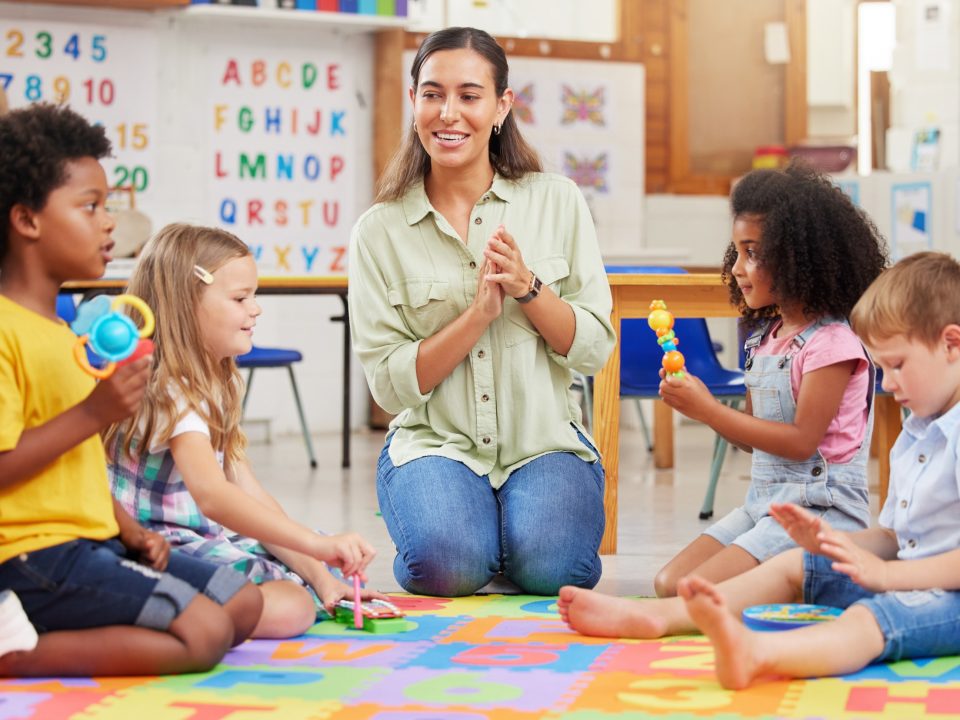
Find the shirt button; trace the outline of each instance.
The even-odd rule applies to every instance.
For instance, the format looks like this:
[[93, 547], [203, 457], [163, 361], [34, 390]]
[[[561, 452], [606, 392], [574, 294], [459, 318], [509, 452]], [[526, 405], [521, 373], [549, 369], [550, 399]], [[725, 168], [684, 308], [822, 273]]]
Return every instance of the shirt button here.
[[811, 475], [815, 477], [817, 477], [821, 475], [823, 471], [823, 468], [819, 466], [815, 466], [811, 471]]
[[471, 269], [475, 269], [477, 267], [476, 262], [472, 261], [468, 264]]
[[917, 543], [915, 539], [910, 539], [908, 542], [908, 546], [911, 548], [915, 548], [917, 545]]
[[922, 454], [918, 457], [918, 462], [920, 463], [924, 463], [926, 459], [926, 456]]
[[905, 499], [900, 501], [900, 507], [902, 508], [906, 508], [908, 504], [906, 500]]
[[488, 402], [489, 400], [489, 395], [487, 394], [483, 394], [481, 397], [482, 402]]
[[474, 219], [474, 223], [477, 225], [483, 224], [482, 223], [482, 218], [478, 217]]
[[483, 359], [485, 356], [485, 352], [484, 350], [480, 350], [477, 354], [477, 356], [479, 359]]
[[491, 438], [489, 437], [484, 437], [482, 441], [484, 445], [489, 445], [491, 441]]

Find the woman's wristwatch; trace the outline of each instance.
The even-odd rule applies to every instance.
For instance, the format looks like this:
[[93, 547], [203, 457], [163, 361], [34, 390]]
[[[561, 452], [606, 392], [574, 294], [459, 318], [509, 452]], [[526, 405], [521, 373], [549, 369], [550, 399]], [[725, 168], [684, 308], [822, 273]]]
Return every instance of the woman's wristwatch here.
[[536, 275], [531, 272], [531, 276], [529, 288], [527, 294], [514, 298], [518, 303], [525, 304], [530, 302], [540, 294], [542, 283], [540, 279]]

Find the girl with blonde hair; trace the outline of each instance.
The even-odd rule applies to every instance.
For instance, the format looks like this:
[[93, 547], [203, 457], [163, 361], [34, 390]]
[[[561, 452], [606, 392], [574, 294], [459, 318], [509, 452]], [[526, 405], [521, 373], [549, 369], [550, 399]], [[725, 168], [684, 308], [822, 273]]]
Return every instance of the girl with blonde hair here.
[[[255, 299], [258, 271], [247, 245], [230, 233], [213, 228], [176, 224], [166, 226], [148, 243], [131, 278], [128, 292], [143, 298], [156, 315], [154, 370], [139, 413], [111, 427], [105, 438], [114, 497], [143, 525], [164, 535], [177, 551], [234, 567], [260, 586], [264, 599], [264, 609], [254, 637], [287, 637], [301, 634], [313, 624], [320, 605], [330, 611], [351, 589], [332, 575], [323, 563], [340, 568], [345, 576], [363, 573], [376, 551], [356, 532], [326, 537], [292, 520], [256, 479], [244, 455], [245, 438], [240, 426], [243, 386], [234, 358], [251, 350], [253, 329], [262, 310]], [[364, 590], [364, 598], [379, 597], [379, 593]]]

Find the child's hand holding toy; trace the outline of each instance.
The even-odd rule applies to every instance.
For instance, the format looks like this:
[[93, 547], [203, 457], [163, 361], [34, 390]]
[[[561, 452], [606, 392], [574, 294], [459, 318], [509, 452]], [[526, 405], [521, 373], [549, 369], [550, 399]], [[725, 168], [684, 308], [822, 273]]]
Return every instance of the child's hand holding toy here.
[[[122, 294], [111, 300], [106, 296], [99, 296], [79, 306], [76, 320], [70, 326], [80, 336], [74, 348], [74, 356], [80, 367], [95, 378], [105, 379], [110, 377], [118, 365], [129, 363], [153, 352], [153, 342], [147, 339], [153, 332], [155, 324], [154, 315], [144, 301], [134, 295]], [[117, 310], [124, 305], [134, 307], [142, 316], [144, 326], [140, 330], [131, 319]], [[93, 352], [107, 361], [107, 365], [102, 368], [92, 367], [85, 351], [88, 345]]]
[[683, 377], [683, 368], [685, 364], [684, 356], [676, 349], [680, 342], [673, 331], [674, 317], [666, 308], [664, 300], [653, 300], [649, 307], [651, 311], [648, 317], [648, 324], [656, 333], [658, 339], [657, 341], [664, 353], [662, 364], [667, 374], [677, 377]]

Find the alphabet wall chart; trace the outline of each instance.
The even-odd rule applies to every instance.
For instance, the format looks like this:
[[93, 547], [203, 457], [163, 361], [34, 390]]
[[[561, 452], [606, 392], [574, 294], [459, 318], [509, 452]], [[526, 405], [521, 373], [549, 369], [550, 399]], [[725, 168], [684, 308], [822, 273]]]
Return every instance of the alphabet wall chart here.
[[261, 46], [252, 49], [227, 44], [210, 46], [206, 66], [209, 76], [206, 111], [208, 167], [208, 205], [217, 225], [234, 231], [251, 246], [262, 275], [345, 275], [348, 232], [357, 214], [354, 197], [355, 122], [357, 111], [350, 64], [338, 49], [317, 45], [314, 49]]

